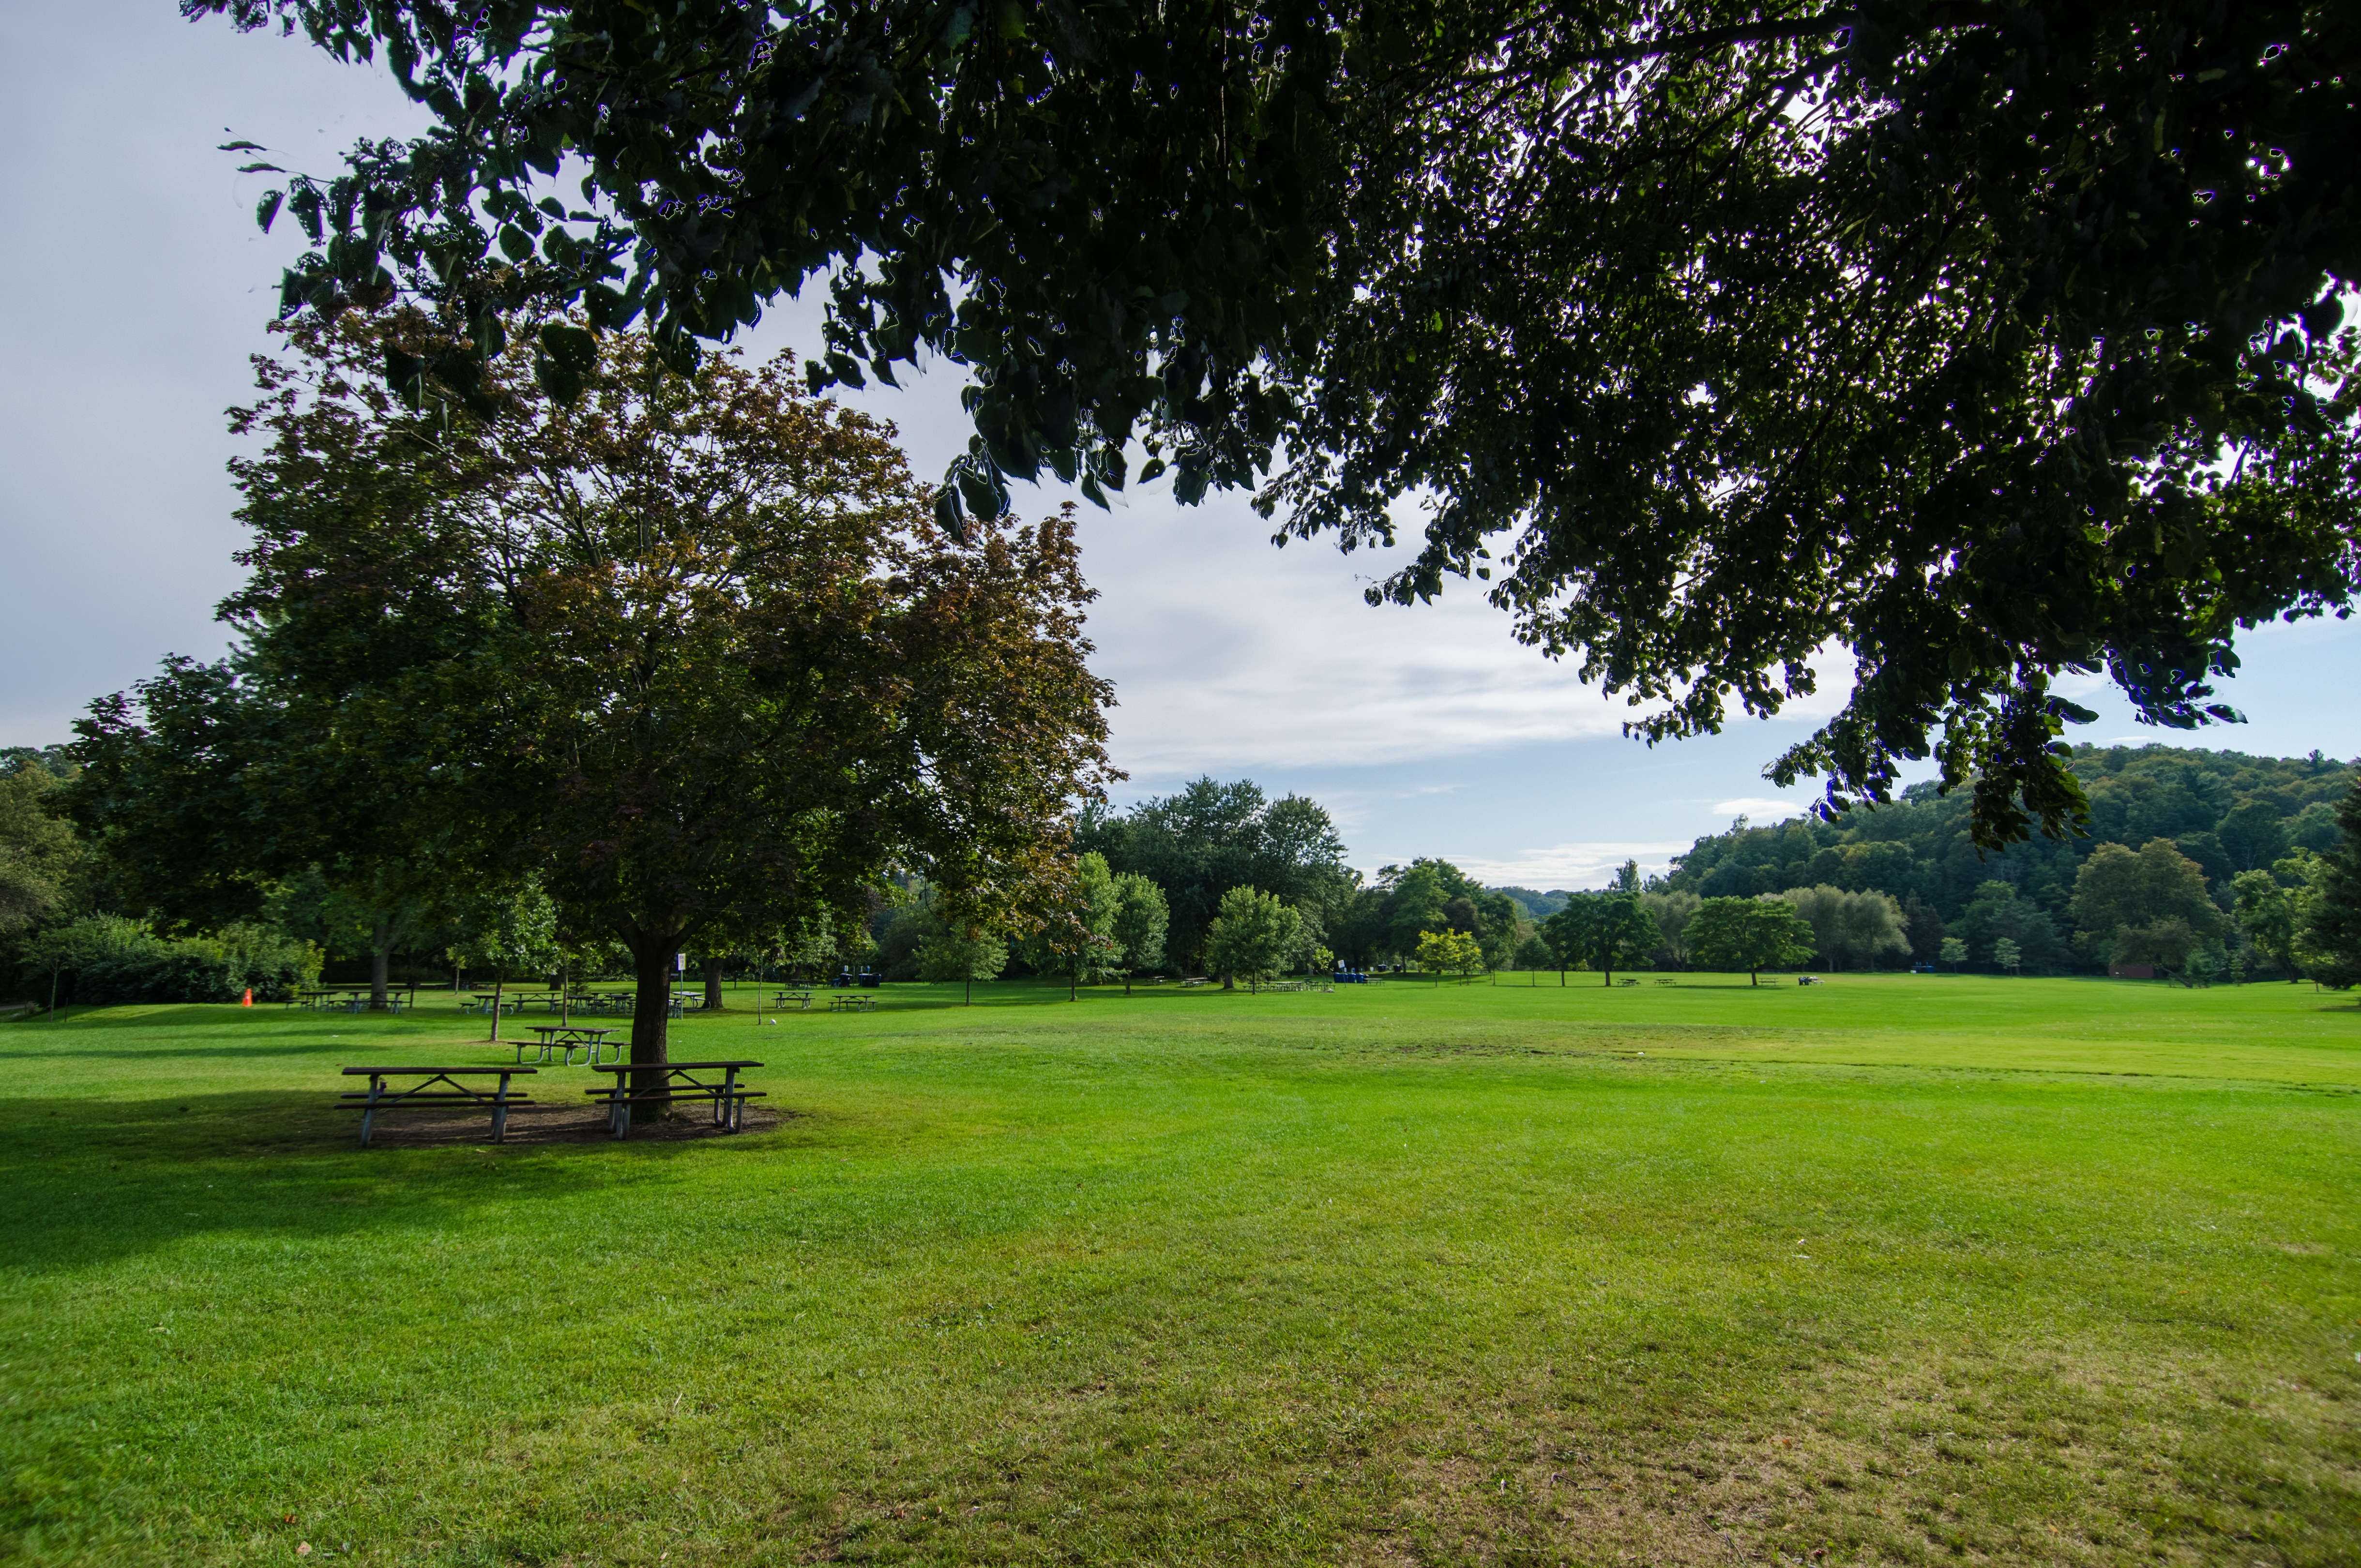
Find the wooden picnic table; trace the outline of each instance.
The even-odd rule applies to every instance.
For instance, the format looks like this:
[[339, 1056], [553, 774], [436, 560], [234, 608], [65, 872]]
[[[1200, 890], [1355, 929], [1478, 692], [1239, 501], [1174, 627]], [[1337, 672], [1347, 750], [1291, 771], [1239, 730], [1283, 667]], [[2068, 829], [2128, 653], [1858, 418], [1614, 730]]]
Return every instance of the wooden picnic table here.
[[876, 995], [857, 992], [839, 994], [831, 994], [829, 998], [830, 1012], [870, 1011], [874, 1009], [877, 1000]]
[[[577, 1048], [584, 1049], [586, 1063], [597, 1064], [609, 1036], [619, 1031], [610, 1026], [601, 1027], [568, 1025], [529, 1026], [529, 1032], [538, 1037], [539, 1062], [548, 1062], [553, 1050], [559, 1052], [559, 1065], [572, 1065], [571, 1051]], [[527, 1042], [519, 1039], [516, 1043], [517, 1061], [522, 1063], [523, 1050], [529, 1048]], [[617, 1046], [612, 1048], [619, 1057], [623, 1047]]]
[[[608, 1107], [610, 1130], [618, 1139], [629, 1137], [632, 1104], [702, 1099], [711, 1104], [711, 1124], [731, 1133], [741, 1129], [744, 1101], [767, 1092], [745, 1089], [737, 1083], [740, 1070], [763, 1066], [759, 1060], [737, 1059], [640, 1065], [620, 1062], [593, 1066], [593, 1071], [618, 1074], [663, 1074], [663, 1087], [655, 1092], [641, 1092], [619, 1075], [610, 1089], [595, 1089], [584, 1091]], [[696, 1075], [722, 1073], [719, 1083]]]
[[[371, 1087], [366, 1091], [346, 1091], [339, 1095], [339, 1109], [362, 1110], [360, 1146], [367, 1148], [372, 1137], [374, 1121], [379, 1113], [407, 1105], [476, 1105], [491, 1109], [493, 1141], [503, 1141], [508, 1110], [513, 1106], [533, 1103], [528, 1096], [508, 1092], [511, 1077], [536, 1073], [533, 1067], [464, 1067], [434, 1068], [401, 1066], [398, 1067], [348, 1067], [342, 1069], [344, 1076], [368, 1076]], [[491, 1092], [457, 1081], [464, 1078], [498, 1077], [499, 1084]], [[389, 1080], [417, 1079], [406, 1088], [390, 1088]]]
[[774, 1009], [783, 1009], [793, 1003], [802, 1010], [808, 1010], [815, 993], [809, 989], [789, 989], [777, 991], [772, 1003]]
[[[313, 1005], [324, 1010], [340, 1010], [353, 1014], [368, 1011], [372, 992], [365, 988], [336, 988], [314, 993], [319, 999]], [[386, 1009], [390, 1013], [399, 1013], [403, 1003], [401, 994], [389, 991]]]

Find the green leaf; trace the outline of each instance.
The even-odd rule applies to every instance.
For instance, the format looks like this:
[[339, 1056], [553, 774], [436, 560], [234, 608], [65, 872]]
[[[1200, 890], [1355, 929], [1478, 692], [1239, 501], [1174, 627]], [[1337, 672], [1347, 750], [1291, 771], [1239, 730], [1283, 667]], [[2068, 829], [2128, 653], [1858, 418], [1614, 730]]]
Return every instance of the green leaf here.
[[264, 195], [257, 209], [256, 217], [258, 225], [265, 234], [269, 231], [283, 203], [284, 194], [283, 191], [274, 190]]
[[592, 333], [580, 327], [562, 323], [553, 323], [541, 328], [537, 337], [542, 350], [570, 379], [576, 389], [575, 393], [561, 397], [559, 400], [570, 402], [597, 363], [597, 340]]

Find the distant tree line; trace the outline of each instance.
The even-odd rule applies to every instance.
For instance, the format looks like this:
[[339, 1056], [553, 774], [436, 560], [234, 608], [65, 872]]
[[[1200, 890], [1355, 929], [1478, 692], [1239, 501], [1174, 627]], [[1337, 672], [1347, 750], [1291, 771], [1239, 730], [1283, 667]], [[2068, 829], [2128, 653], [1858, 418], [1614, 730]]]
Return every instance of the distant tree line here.
[[[2155, 746], [2076, 749], [2070, 765], [2091, 801], [2087, 837], [2034, 840], [1979, 852], [1963, 795], [1915, 784], [1891, 806], [1853, 811], [1831, 823], [1801, 817], [1758, 828], [1741, 817], [1729, 831], [1701, 839], [1650, 890], [1661, 918], [1686, 900], [1775, 895], [1795, 902], [1814, 928], [1814, 959], [1833, 969], [1902, 962], [2016, 972], [2059, 972], [2136, 966], [2174, 973], [2300, 975], [2334, 968], [2299, 940], [2343, 835], [2339, 814], [2355, 784], [2354, 768], [2320, 755], [2288, 760]], [[1687, 958], [1669, 938], [1657, 959], [1675, 965]]]

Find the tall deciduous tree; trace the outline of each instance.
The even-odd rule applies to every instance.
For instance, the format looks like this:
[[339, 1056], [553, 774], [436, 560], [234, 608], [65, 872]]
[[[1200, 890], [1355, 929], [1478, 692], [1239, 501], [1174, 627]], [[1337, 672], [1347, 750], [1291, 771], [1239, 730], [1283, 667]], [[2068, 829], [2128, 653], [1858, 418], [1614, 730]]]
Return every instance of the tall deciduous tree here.
[[2103, 845], [2086, 861], [2077, 876], [2071, 909], [2079, 927], [2078, 941], [2088, 954], [2122, 962], [2150, 962], [2178, 969], [2194, 946], [2213, 940], [2224, 927], [2223, 916], [2208, 894], [2203, 872], [2169, 839], [2154, 839], [2136, 852], [2119, 844]]
[[2236, 917], [2250, 941], [2270, 956], [2291, 984], [2303, 978], [2298, 949], [2308, 946], [2309, 917], [2317, 877], [2317, 857], [2301, 850], [2275, 863], [2270, 870], [2238, 872], [2232, 883]]
[[1207, 938], [1205, 952], [1208, 970], [1224, 977], [1224, 990], [1234, 989], [1236, 977], [1247, 977], [1251, 989], [1258, 989], [1259, 980], [1279, 973], [1301, 948], [1302, 927], [1299, 913], [1274, 895], [1243, 885], [1230, 889], [1222, 898]]
[[1688, 927], [1688, 939], [1695, 961], [1704, 969], [1749, 971], [1751, 984], [1759, 986], [1759, 970], [1807, 961], [1815, 949], [1812, 929], [1792, 905], [1773, 895], [1750, 899], [1717, 898], [1703, 901]]
[[1178, 962], [1192, 965], [1200, 955], [1221, 901], [1233, 886], [1249, 885], [1273, 894], [1287, 905], [1325, 915], [1344, 909], [1358, 877], [1345, 862], [1345, 849], [1326, 810], [1307, 797], [1290, 795], [1271, 801], [1251, 779], [1222, 784], [1207, 775], [1169, 795], [1151, 799], [1119, 817], [1086, 807], [1076, 828], [1075, 848], [1104, 853], [1113, 872], [1148, 876], [1163, 889], [1169, 905], [1168, 949]]
[[[267, 400], [238, 419], [266, 447], [237, 465], [253, 576], [224, 611], [247, 641], [227, 666], [179, 668], [141, 695], [190, 720], [181, 745], [113, 702], [85, 725], [86, 747], [169, 799], [174, 758], [194, 752], [205, 803], [231, 801], [260, 854], [312, 848], [318, 833], [274, 836], [271, 819], [367, 821], [405, 848], [400, 865], [417, 881], [536, 872], [573, 925], [607, 930], [631, 952], [637, 984], [632, 1062], [663, 1063], [673, 955], [713, 942], [764, 944], [840, 910], [855, 929], [889, 863], [923, 872], [949, 916], [989, 920], [1027, 912], [1059, 880], [1070, 803], [1104, 777], [1104, 685], [1086, 670], [1082, 586], [1069, 518], [948, 538], [883, 427], [804, 395], [780, 362], [752, 371], [716, 356], [687, 378], [663, 375], [645, 339], [615, 334], [582, 368], [583, 395], [559, 407], [539, 389], [522, 352], [489, 362], [481, 389], [499, 418], [425, 396], [411, 407], [374, 378], [379, 360], [450, 352], [437, 322], [402, 314], [298, 331], [296, 365], [263, 365]], [[225, 729], [183, 685], [262, 718], [252, 741]], [[119, 790], [93, 792], [100, 818], [124, 806]]]
[[71, 878], [82, 857], [82, 848], [70, 825], [54, 811], [60, 780], [38, 756], [22, 754], [0, 761], [0, 935], [14, 931], [60, 911], [67, 899]]
[[[293, 181], [258, 216], [291, 211], [316, 246], [285, 277], [284, 307], [368, 305], [408, 287], [463, 306], [474, 333], [426, 371], [464, 389], [522, 299], [581, 300], [599, 325], [650, 313], [675, 366], [820, 271], [835, 297], [814, 380], [861, 383], [933, 352], [972, 367], [975, 437], [940, 497], [945, 519], [1002, 512], [1007, 477], [1052, 471], [1097, 496], [1126, 482], [1135, 435], [1184, 502], [1282, 470], [1260, 498], [1294, 534], [1391, 541], [1396, 499], [1433, 497], [1423, 549], [1373, 594], [1410, 602], [1474, 575], [1530, 642], [1661, 706], [1639, 726], [1653, 738], [1718, 728], [1730, 699], [1763, 712], [1811, 687], [1810, 658], [1830, 638], [1851, 649], [1860, 676], [1844, 711], [1773, 772], [1826, 771], [1833, 801], [1886, 796], [1900, 761], [1939, 746], [1948, 782], [1972, 785], [1986, 842], [2064, 826], [2083, 800], [2049, 745], [2081, 710], [2054, 688], [2059, 672], [2105, 668], [2147, 718], [2185, 727], [2228, 715], [2211, 692], [2238, 625], [2346, 599], [2353, 416], [2338, 296], [2361, 272], [2361, 207], [2352, 192], [2361, 16], [2325, 0], [1883, 0], [1821, 8], [1733, 0], [1470, 5], [1460, 0], [1222, 1], [1013, 0], [988, 9], [915, 0], [773, 10], [729, 0], [503, 0], [464, 27], [444, 5], [314, 0], [182, 0], [253, 27], [280, 16], [342, 56], [379, 51], [438, 126], [412, 145], [368, 144], [337, 181]], [[558, 336], [541, 350], [549, 385], [577, 383], [580, 352]], [[561, 172], [598, 211], [535, 198]]]
[[2306, 944], [2312, 957], [2312, 972], [2322, 982], [2343, 990], [2361, 981], [2361, 781], [2357, 783], [2336, 807], [2341, 840], [2331, 853], [2321, 857], [2305, 926]]
[[1000, 976], [1009, 958], [1007, 942], [978, 925], [939, 925], [917, 948], [916, 958], [919, 978], [929, 982], [960, 981], [963, 986], [963, 1001], [972, 1006], [973, 983], [979, 980], [989, 981]]
[[1636, 888], [1631, 891], [1576, 894], [1543, 924], [1553, 946], [1571, 959], [1585, 962], [1602, 974], [1602, 985], [1611, 985], [1614, 970], [1652, 956], [1664, 938], [1654, 917]]
[[1477, 938], [1468, 933], [1448, 929], [1425, 933], [1420, 937], [1415, 952], [1416, 960], [1421, 968], [1437, 975], [1448, 971], [1460, 973], [1463, 984], [1484, 964], [1483, 949]]
[[1122, 958], [1115, 933], [1122, 900], [1104, 857], [1093, 851], [1077, 857], [1057, 896], [1049, 904], [1043, 923], [1023, 942], [1024, 956], [1038, 972], [1062, 976], [1070, 981], [1070, 1001], [1077, 999], [1080, 983], [1102, 978], [1121, 966]]
[[1910, 952], [1911, 945], [1903, 923], [1900, 905], [1889, 894], [1873, 892], [1850, 892], [1824, 884], [1807, 888], [1791, 889], [1779, 895], [1794, 905], [1813, 929], [1817, 955], [1832, 968], [1850, 963], [1872, 966], [1881, 955]]
[[1686, 927], [1702, 901], [1699, 894], [1685, 890], [1642, 892], [1642, 899], [1657, 924], [1663, 938], [1658, 956], [1660, 961], [1685, 968], [1689, 960]]
[[463, 966], [490, 970], [494, 976], [489, 1038], [498, 1041], [505, 985], [511, 977], [547, 971], [556, 965], [561, 952], [558, 910], [536, 879], [527, 876], [505, 883], [480, 883], [452, 901], [450, 913], [453, 938], [448, 951]]
[[1170, 914], [1163, 890], [1152, 880], [1136, 873], [1124, 873], [1114, 878], [1116, 909], [1112, 935], [1126, 983], [1126, 994], [1129, 994], [1131, 975], [1164, 964]]

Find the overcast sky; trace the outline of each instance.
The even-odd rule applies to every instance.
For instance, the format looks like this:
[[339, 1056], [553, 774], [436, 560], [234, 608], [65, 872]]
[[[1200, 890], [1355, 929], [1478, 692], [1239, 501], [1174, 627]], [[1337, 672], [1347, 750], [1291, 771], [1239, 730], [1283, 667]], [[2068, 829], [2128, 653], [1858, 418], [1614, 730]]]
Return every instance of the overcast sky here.
[[[0, 187], [16, 239], [0, 257], [0, 288], [13, 306], [9, 373], [0, 392], [0, 745], [59, 742], [90, 700], [148, 675], [168, 652], [213, 657], [225, 647], [212, 608], [237, 581], [223, 411], [248, 392], [247, 356], [263, 349], [279, 268], [297, 250], [292, 224], [264, 238], [251, 219], [269, 176], [237, 176], [224, 132], [268, 145], [277, 162], [328, 173], [351, 139], [414, 129], [416, 113], [370, 68], [340, 66], [299, 42], [180, 20], [173, 0], [84, 0], [73, 6], [8, 5], [0, 18]], [[1268, 543], [1269, 529], [1235, 498], [1182, 509], [1159, 485], [1085, 517], [1096, 669], [1117, 685], [1115, 754], [1132, 775], [1126, 798], [1162, 792], [1202, 773], [1311, 795], [1331, 808], [1361, 867], [1438, 854], [1494, 883], [1588, 886], [1628, 855], [1653, 867], [1741, 812], [1775, 818], [1816, 792], [1773, 790], [1759, 770], [1841, 702], [1838, 689], [1773, 722], [1736, 720], [1723, 735], [1650, 750], [1618, 735], [1625, 709], [1510, 640], [1505, 620], [1464, 587], [1418, 609], [1365, 607], [1359, 590], [1389, 567], [1385, 556]], [[2361, 676], [2361, 629], [2332, 622], [2268, 630], [2243, 644], [2247, 671], [2225, 693], [2253, 722], [2198, 739], [2223, 748], [2274, 754], [2361, 753], [2361, 718], [2348, 695]], [[921, 476], [934, 477], [966, 438], [951, 377], [937, 373], [903, 394], [878, 389], [862, 405], [896, 421]], [[758, 355], [814, 343], [811, 310], [788, 302], [746, 340]], [[2111, 693], [2081, 692], [2105, 717], [2073, 739], [2156, 740]], [[1019, 489], [1023, 510], [1048, 510], [1061, 496]]]

